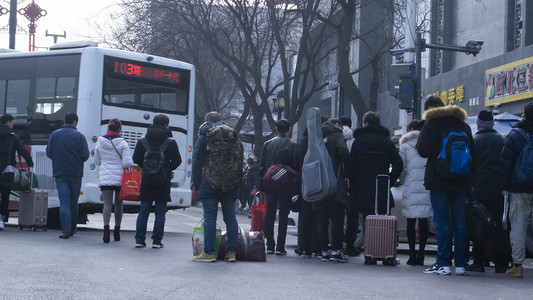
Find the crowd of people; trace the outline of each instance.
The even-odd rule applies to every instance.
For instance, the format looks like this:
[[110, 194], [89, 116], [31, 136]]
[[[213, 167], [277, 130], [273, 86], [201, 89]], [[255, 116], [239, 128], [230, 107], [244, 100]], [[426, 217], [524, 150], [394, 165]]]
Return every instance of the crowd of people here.
[[[282, 190], [264, 182], [263, 177], [272, 165], [280, 165], [299, 172], [293, 184], [298, 187], [305, 184], [302, 174], [303, 159], [312, 146], [307, 128], [297, 142], [291, 139], [292, 124], [284, 119], [277, 120], [275, 137], [264, 143], [258, 164], [254, 159], [247, 159], [246, 175], [243, 182], [243, 148], [234, 131], [223, 123], [218, 112], [209, 112], [199, 130], [199, 137], [193, 151], [191, 183], [203, 205], [204, 217], [204, 251], [194, 257], [195, 261], [215, 261], [217, 210], [220, 202], [227, 231], [226, 261], [234, 262], [237, 243], [238, 227], [234, 200], [241, 199], [241, 208], [250, 207], [254, 192], [263, 193], [266, 197], [265, 237], [267, 254], [286, 255], [285, 243], [290, 209], [299, 212], [298, 245], [296, 252], [303, 258], [317, 258], [322, 261], [348, 262], [348, 256], [359, 256], [363, 249], [354, 245], [357, 236], [360, 216], [364, 218], [375, 213], [388, 214], [387, 208], [395, 205], [389, 190], [378, 191], [376, 177], [385, 173], [393, 184], [399, 180], [403, 186], [402, 213], [407, 219], [407, 235], [409, 247], [408, 265], [425, 265], [425, 248], [428, 238], [429, 219], [433, 218], [438, 249], [436, 262], [423, 272], [427, 274], [448, 275], [452, 273], [452, 259], [455, 274], [463, 276], [467, 272], [483, 272], [489, 258], [485, 257], [487, 240], [494, 240], [490, 245], [496, 272], [511, 277], [523, 277], [527, 223], [533, 209], [533, 184], [527, 174], [533, 164], [525, 153], [533, 133], [533, 102], [524, 105], [523, 119], [505, 138], [495, 131], [492, 112], [484, 110], [478, 114], [476, 121], [478, 131], [473, 135], [466, 121], [466, 111], [455, 105], [446, 106], [439, 97], [430, 97], [424, 104], [424, 120], [410, 120], [397, 148], [391, 139], [389, 130], [382, 126], [378, 112], [368, 111], [362, 119], [362, 127], [353, 130], [350, 118], [330, 119], [322, 117], [319, 128], [337, 183], [334, 193], [314, 202], [305, 201], [300, 191]], [[170, 198], [170, 173], [182, 163], [177, 144], [169, 129], [169, 119], [164, 115], [156, 115], [144, 138], [138, 141], [132, 155], [127, 142], [120, 136], [121, 124], [119, 119], [110, 120], [106, 134], [98, 138], [94, 153], [95, 162], [99, 167], [99, 185], [102, 191], [104, 228], [103, 243], [109, 243], [111, 238], [111, 212], [114, 205], [114, 222], [113, 239], [119, 242], [123, 207], [119, 194], [122, 173], [134, 163], [143, 169], [140, 190], [140, 211], [136, 222], [135, 248], [146, 247], [147, 220], [152, 207], [155, 214], [152, 248], [163, 248], [166, 205]], [[90, 155], [85, 137], [76, 128], [78, 117], [75, 113], [67, 113], [64, 124], [50, 136], [46, 150], [47, 156], [51, 159], [60, 203], [61, 239], [68, 239], [77, 232], [78, 204], [84, 163]], [[0, 118], [0, 168], [14, 163], [14, 149], [23, 155], [28, 165], [33, 166], [32, 158], [12, 130], [14, 118], [7, 113]], [[497, 228], [488, 234], [478, 236], [467, 233], [468, 214], [467, 201], [479, 201], [492, 215]], [[0, 230], [8, 217], [7, 206], [10, 190], [0, 185], [2, 200], [0, 208]], [[505, 195], [509, 195], [509, 213], [510, 233], [505, 230], [507, 220], [503, 220]], [[468, 263], [469, 240], [473, 241], [473, 263]], [[508, 254], [505, 247], [510, 243], [512, 267], [508, 269]], [[279, 220], [277, 236], [274, 231], [276, 216]]]

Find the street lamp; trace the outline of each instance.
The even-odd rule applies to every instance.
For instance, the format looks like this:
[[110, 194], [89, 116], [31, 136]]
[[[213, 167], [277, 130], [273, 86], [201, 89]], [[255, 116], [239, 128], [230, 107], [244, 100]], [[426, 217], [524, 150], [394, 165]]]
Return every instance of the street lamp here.
[[272, 99], [273, 103], [273, 111], [275, 111], [277, 112], [278, 122], [282, 117], [282, 112], [285, 108], [285, 103], [283, 93], [283, 91], [282, 91], [277, 94], [277, 97], [275, 97]]

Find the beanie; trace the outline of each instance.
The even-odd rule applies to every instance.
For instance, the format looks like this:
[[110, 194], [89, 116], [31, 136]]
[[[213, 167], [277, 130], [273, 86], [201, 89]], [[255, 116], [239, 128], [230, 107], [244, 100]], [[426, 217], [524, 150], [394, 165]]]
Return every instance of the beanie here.
[[493, 116], [491, 112], [487, 110], [481, 110], [478, 115], [476, 120], [476, 124], [480, 127], [485, 128], [493, 128], [494, 124], [494, 120]]

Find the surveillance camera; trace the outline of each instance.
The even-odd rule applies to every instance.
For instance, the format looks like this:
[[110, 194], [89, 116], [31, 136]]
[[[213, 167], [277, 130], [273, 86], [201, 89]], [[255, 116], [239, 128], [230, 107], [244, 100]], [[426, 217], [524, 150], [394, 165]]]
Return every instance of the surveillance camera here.
[[496, 103], [493, 105], [494, 109], [498, 109], [501, 108], [501, 104], [497, 103]]

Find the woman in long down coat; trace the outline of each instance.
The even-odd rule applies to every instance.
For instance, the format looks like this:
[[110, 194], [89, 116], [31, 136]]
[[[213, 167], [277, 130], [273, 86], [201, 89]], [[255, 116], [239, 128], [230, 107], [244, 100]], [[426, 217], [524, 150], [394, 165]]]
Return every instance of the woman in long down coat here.
[[[407, 232], [409, 247], [409, 256], [408, 265], [424, 265], [424, 251], [428, 236], [428, 218], [432, 216], [432, 210], [430, 201], [429, 192], [424, 186], [424, 180], [425, 168], [427, 159], [420, 157], [416, 148], [416, 144], [420, 133], [418, 120], [413, 120], [408, 123], [407, 128], [408, 133], [403, 136], [400, 140], [400, 155], [404, 163], [404, 169], [399, 179], [403, 183], [402, 204], [402, 213], [407, 219]], [[417, 218], [419, 225], [419, 240], [420, 244], [418, 254], [415, 249], [416, 237], [415, 227]]]

